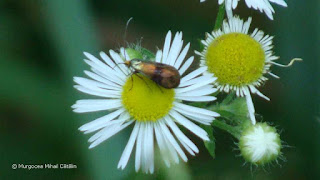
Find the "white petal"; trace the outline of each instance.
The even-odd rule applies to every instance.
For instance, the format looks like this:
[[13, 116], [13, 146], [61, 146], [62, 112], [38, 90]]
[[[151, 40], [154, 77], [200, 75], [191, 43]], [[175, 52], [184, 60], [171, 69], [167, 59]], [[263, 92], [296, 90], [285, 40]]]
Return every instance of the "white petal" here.
[[76, 85], [73, 87], [80, 91], [84, 93], [96, 96], [104, 97], [109, 98], [120, 98], [121, 96], [121, 94], [120, 93], [116, 93], [113, 91], [106, 91], [100, 92], [102, 91], [97, 91], [86, 88], [83, 87], [79, 85]]
[[210, 79], [213, 79], [214, 82], [217, 78], [212, 77], [212, 76], [210, 73], [209, 75], [205, 75], [197, 77], [188, 81], [180, 83], [179, 88], [188, 86], [192, 85], [197, 84], [204, 81], [210, 81]]
[[149, 172], [152, 174], [154, 171], [154, 124], [152, 123], [150, 123], [149, 133], [148, 137], [149, 137], [148, 145], [150, 146], [148, 147], [150, 152], [150, 158], [149, 163], [150, 161], [149, 168]]
[[121, 54], [123, 57], [125, 61], [131, 60], [126, 50], [124, 49], [126, 48], [121, 47], [120, 50]]
[[109, 80], [103, 77], [89, 71], [85, 71], [83, 72], [91, 78], [102, 83], [107, 84], [105, 85], [109, 86], [109, 89], [116, 90], [121, 90], [121, 86], [120, 85]]
[[[156, 139], [159, 147], [162, 158], [167, 166], [168, 167], [170, 167], [170, 162], [168, 158], [170, 157], [167, 155], [171, 153], [170, 152], [166, 144], [165, 140], [160, 132], [160, 130], [157, 124], [157, 122], [154, 126], [155, 134]], [[172, 157], [174, 157], [173, 155]]]
[[237, 7], [238, 1], [239, 0], [233, 0], [232, 5], [232, 9], [235, 9]]
[[99, 118], [86, 124], [85, 124], [78, 129], [81, 131], [85, 131], [89, 130], [94, 127], [101, 126], [111, 120], [115, 118], [125, 111], [125, 110], [126, 109], [122, 108], [109, 114]]
[[193, 117], [191, 118], [192, 120], [194, 116], [195, 117], [196, 117], [202, 120], [203, 122], [210, 123], [214, 120], [214, 117], [201, 114], [197, 113], [193, 113], [189, 111], [175, 107], [173, 109], [180, 113], [180, 114], [184, 115], [188, 115], [189, 117]]
[[232, 0], [226, 0], [225, 3], [226, 10], [231, 10], [232, 4], [232, 2], [231, 4]]
[[89, 147], [89, 149], [90, 149], [98, 145], [112, 136], [120, 131], [125, 128], [132, 123], [134, 122], [132, 121], [130, 121], [120, 126], [110, 129], [110, 131], [106, 132], [98, 139], [92, 143]]
[[92, 100], [78, 100], [72, 107], [74, 112], [82, 113], [85, 112], [91, 112], [104, 110], [108, 110], [120, 108], [122, 105], [121, 100], [118, 99], [114, 100], [96, 100], [90, 99]]
[[177, 99], [186, 101], [195, 102], [207, 102], [216, 100], [216, 98], [212, 96], [204, 96], [194, 97], [188, 96], [190, 97], [186, 96], [176, 96]]
[[165, 63], [172, 66], [173, 65], [174, 65], [180, 52], [183, 45], [182, 36], [182, 32], [177, 32], [174, 39], [172, 44], [171, 47], [167, 60]]
[[199, 137], [204, 140], [209, 140], [207, 132], [205, 131], [201, 128], [184, 117], [175, 111], [173, 110], [172, 109], [169, 113], [172, 117], [173, 118], [180, 124], [184, 126], [184, 127], [188, 129], [192, 132]]
[[194, 59], [194, 58], [192, 55], [190, 58], [186, 60], [186, 61], [183, 65], [179, 70], [180, 75], [182, 76], [185, 72], [190, 66], [192, 63]]
[[146, 127], [144, 135], [144, 142], [143, 147], [144, 145], [143, 158], [144, 162], [142, 167], [145, 173], [149, 173], [147, 172], [153, 173], [154, 169], [154, 162], [153, 158], [154, 154], [153, 143], [153, 122], [145, 122], [145, 127]]
[[166, 35], [163, 51], [162, 58], [162, 62], [166, 62], [167, 60], [168, 54], [170, 49], [171, 39], [171, 31], [168, 31], [167, 35]]
[[94, 132], [100, 129], [104, 128], [108, 126], [111, 126], [115, 124], [122, 123], [129, 120], [130, 118], [130, 117], [129, 113], [124, 113], [120, 115], [118, 119], [115, 119], [107, 122], [102, 125], [98, 126], [96, 126], [86, 131], [84, 131], [84, 134], [86, 134]]
[[108, 55], [104, 52], [100, 52], [100, 56], [111, 68], [119, 74], [122, 74], [127, 75], [123, 73], [120, 69], [118, 65], [119, 64], [115, 64], [114, 61], [112, 61]]
[[256, 94], [265, 99], [269, 101], [271, 100], [267, 97], [268, 96], [263, 95], [260, 91], [253, 86], [249, 86], [250, 89], [253, 94]]
[[118, 168], [124, 169], [125, 168], [127, 164], [133, 149], [134, 145], [136, 141], [140, 126], [140, 124], [138, 123], [136, 123], [131, 134], [128, 142], [122, 154], [122, 155], [118, 164]]
[[189, 147], [196, 153], [200, 152], [199, 151], [199, 150], [193, 142], [186, 136], [184, 134], [173, 121], [169, 116], [166, 116], [165, 119], [168, 125], [171, 129], [172, 131], [181, 142], [183, 142]]
[[85, 55], [90, 59], [92, 63], [89, 64], [90, 66], [99, 70], [103, 73], [107, 75], [109, 75], [104, 72], [107, 72], [115, 75], [121, 79], [125, 79], [125, 74], [123, 73], [116, 72], [113, 68], [100, 61], [99, 59], [88, 53], [84, 52]]
[[282, 6], [287, 7], [287, 3], [283, 0], [268, 0], [271, 2], [278, 4]]
[[[80, 85], [89, 89], [98, 90], [98, 91], [103, 90], [114, 91], [114, 90], [109, 88], [111, 87], [107, 85], [94, 80], [89, 79], [85, 78], [78, 77], [74, 77], [74, 82], [75, 82]], [[116, 91], [120, 91], [118, 90], [120, 89], [116, 90]]]
[[[145, 127], [144, 123], [140, 123], [140, 128], [138, 134], [136, 146], [135, 166], [135, 170], [137, 173], [140, 168], [142, 159], [142, 154], [141, 156], [142, 152], [143, 138], [144, 136], [143, 135], [145, 128]], [[138, 121], [137, 123], [139, 123]]]
[[217, 90], [214, 88], [201, 88], [191, 91], [189, 91], [184, 93], [180, 93], [175, 96], [190, 96], [188, 97], [200, 96], [209, 95], [215, 92]]
[[206, 115], [216, 117], [220, 116], [219, 115], [218, 113], [204, 109], [196, 107], [191, 106], [176, 102], [174, 102], [174, 106], [177, 106], [175, 107], [180, 108], [194, 113]]
[[200, 82], [191, 86], [179, 88], [175, 89], [176, 94], [178, 94], [188, 92], [196, 89], [211, 83], [215, 81], [217, 79], [213, 78], [210, 78], [210, 79]]
[[190, 73], [189, 74], [182, 78], [180, 83], [183, 83], [190, 80], [191, 79], [196, 78], [194, 77], [198, 76], [207, 70], [207, 67], [202, 67], [200, 68], [199, 68], [196, 70]]
[[106, 133], [111, 130], [111, 131], [114, 130], [122, 124], [124, 122], [119, 122], [118, 120], [118, 123], [110, 125], [110, 126], [105, 127], [96, 133], [88, 139], [88, 142], [92, 143], [92, 142], [96, 140], [100, 137]]
[[117, 64], [117, 65], [124, 74], [127, 74], [128, 70], [128, 69], [124, 64], [123, 65], [124, 61], [119, 54], [115, 52], [112, 50], [109, 51], [109, 52], [111, 56]]
[[183, 113], [182, 112], [183, 116], [184, 116], [189, 119], [196, 122], [206, 125], [211, 125], [212, 120], [209, 121], [202, 118], [197, 117], [199, 116], [191, 115], [193, 116]]
[[280, 77], [274, 74], [275, 73], [268, 72], [268, 74], [275, 78], [279, 79]]
[[149, 144], [148, 140], [149, 122], [145, 122], [144, 125], [145, 123], [145, 128], [143, 136], [144, 140], [143, 138], [142, 151], [142, 171], [146, 173], [148, 173], [149, 163], [150, 153], [149, 155], [148, 142]]
[[251, 96], [249, 90], [246, 88], [244, 92], [245, 93], [247, 105], [250, 118], [253, 125], [256, 124], [255, 113], [255, 111]]
[[172, 135], [170, 131], [168, 129], [166, 125], [161, 121], [159, 121], [159, 124], [164, 136], [168, 139], [171, 144], [175, 149], [183, 160], [184, 160], [186, 163], [188, 159], [187, 158], [185, 154], [178, 143], [177, 143], [175, 139]]
[[188, 43], [182, 51], [179, 56], [174, 65], [174, 66], [176, 69], [180, 69], [180, 67], [182, 63], [185, 58], [190, 46], [190, 43]]
[[156, 54], [156, 59], [155, 57], [156, 62], [160, 63], [162, 58], [162, 51], [160, 50], [158, 50]]
[[164, 121], [163, 120], [162, 118], [161, 120], [158, 120], [155, 124], [155, 128], [156, 126], [159, 131], [159, 132], [164, 140], [166, 148], [167, 148], [165, 152], [163, 153], [167, 153], [170, 154], [171, 157], [170, 160], [174, 160], [175, 163], [179, 163], [179, 158], [177, 153], [173, 146], [168, 139], [167, 136], [165, 136], [163, 131], [162, 130], [160, 126], [160, 121]]
[[130, 115], [128, 113], [124, 113], [120, 115], [120, 116], [117, 120], [113, 120], [109, 121], [102, 126], [98, 126], [89, 130], [84, 132], [84, 134], [86, 134], [94, 132], [98, 130], [100, 130], [99, 132], [95, 134], [90, 138], [89, 138], [88, 142], [92, 142], [94, 141], [102, 135], [104, 130], [109, 131], [105, 129], [111, 128], [111, 129], [116, 126], [119, 126], [125, 122], [130, 119]]
[[116, 83], [119, 84], [120, 81], [121, 83], [125, 82], [125, 78], [122, 76], [120, 75], [124, 73], [121, 73], [121, 74], [109, 69], [105, 68], [102, 67], [96, 64], [91, 61], [87, 60], [84, 60], [88, 65], [92, 67], [92, 71], [107, 78], [107, 79]]

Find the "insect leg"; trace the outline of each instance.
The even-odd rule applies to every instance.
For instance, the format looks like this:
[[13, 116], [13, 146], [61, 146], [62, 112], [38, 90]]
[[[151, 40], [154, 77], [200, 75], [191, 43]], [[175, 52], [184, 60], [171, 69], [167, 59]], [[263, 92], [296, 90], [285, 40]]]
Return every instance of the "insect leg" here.
[[160, 86], [160, 85], [156, 83], [157, 87], [159, 88], [162, 93], [163, 93], [163, 91]]
[[136, 76], [143, 80], [151, 91], [153, 90], [151, 88], [146, 81], [140, 76], [139, 77], [138, 71], [135, 71], [134, 74], [138, 75]]
[[131, 91], [133, 87], [133, 75], [136, 75], [145, 82], [145, 81], [142, 77], [137, 74], [140, 72], [136, 71], [132, 71], [130, 75], [131, 81], [131, 88], [128, 90]]
[[130, 76], [131, 80], [131, 88], [128, 90], [131, 91], [133, 87], [133, 75], [137, 73], [134, 71], [133, 71], [127, 76]]
[[131, 88], [128, 90], [131, 91], [133, 87], [133, 79], [132, 75], [130, 76], [131, 80]]

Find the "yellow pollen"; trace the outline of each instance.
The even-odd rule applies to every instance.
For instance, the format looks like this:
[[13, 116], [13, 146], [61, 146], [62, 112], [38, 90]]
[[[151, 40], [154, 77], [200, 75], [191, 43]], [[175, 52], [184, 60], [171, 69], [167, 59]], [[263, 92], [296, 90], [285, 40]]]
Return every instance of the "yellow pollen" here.
[[129, 113], [135, 120], [140, 121], [152, 121], [154, 122], [163, 117], [169, 112], [173, 105], [174, 97], [175, 94], [173, 89], [166, 89], [158, 85], [154, 82], [148, 78], [140, 74], [138, 75], [132, 75], [132, 77], [128, 78], [123, 88], [122, 97], [122, 103]]
[[240, 33], [228, 33], [230, 34], [225, 34], [217, 38], [208, 46], [207, 53], [205, 58], [208, 68], [209, 72], [213, 73], [217, 78], [218, 83], [222, 85], [242, 86], [250, 84], [256, 81], [262, 77], [265, 61], [265, 53], [260, 43], [248, 35]]

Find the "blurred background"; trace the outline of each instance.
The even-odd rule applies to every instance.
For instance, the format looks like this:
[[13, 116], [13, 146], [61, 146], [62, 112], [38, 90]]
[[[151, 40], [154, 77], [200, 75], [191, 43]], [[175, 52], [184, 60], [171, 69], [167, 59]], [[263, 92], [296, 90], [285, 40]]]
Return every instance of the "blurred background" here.
[[[168, 30], [183, 31], [185, 42], [191, 42], [192, 49], [199, 49], [198, 39], [204, 37], [204, 33], [212, 30], [218, 9], [217, 0], [208, 0], [204, 3], [199, 3], [199, 0], [44, 0], [0, 0], [0, 150], [0, 179], [7, 179], [117, 179], [293, 179], [320, 179], [320, 80], [319, 72], [320, 22], [320, 0], [303, 1], [299, 0], [287, 0], [288, 9], [272, 4], [276, 12], [273, 22], [265, 15], [247, 8], [243, 0], [241, 0], [235, 13], [244, 18], [253, 17], [252, 27], [257, 27], [274, 36], [274, 51], [280, 58], [279, 63], [286, 64], [293, 58], [300, 57], [305, 60], [288, 68], [272, 67], [272, 71], [281, 77], [280, 79], [271, 78], [260, 91], [272, 99], [270, 103], [253, 95], [257, 112], [263, 116], [263, 120], [274, 124], [281, 133], [281, 138], [289, 147], [282, 149], [286, 160], [263, 168], [257, 168], [246, 164], [236, 149], [235, 139], [225, 132], [215, 129], [214, 134], [216, 141], [216, 159], [212, 159], [201, 141], [189, 133], [200, 149], [200, 154], [195, 157], [189, 156], [189, 162], [180, 164], [168, 169], [159, 164], [154, 175], [145, 175], [134, 172], [134, 157], [130, 158], [128, 167], [123, 171], [116, 168], [132, 127], [128, 128], [92, 150], [88, 149], [87, 136], [78, 131], [79, 126], [104, 113], [82, 114], [73, 113], [70, 106], [79, 98], [90, 97], [77, 92], [73, 87], [72, 76], [84, 76], [83, 71], [89, 69], [83, 61], [84, 56], [81, 52], [86, 51], [96, 55], [101, 51], [116, 49], [129, 43], [135, 43], [141, 40], [142, 46], [154, 50], [163, 46], [164, 38]], [[34, 170], [20, 169], [12, 170], [12, 164], [48, 164], [60, 163], [73, 164], [78, 168], [70, 169], [40, 169]], [[133, 17], [125, 37], [125, 25], [129, 17]]]

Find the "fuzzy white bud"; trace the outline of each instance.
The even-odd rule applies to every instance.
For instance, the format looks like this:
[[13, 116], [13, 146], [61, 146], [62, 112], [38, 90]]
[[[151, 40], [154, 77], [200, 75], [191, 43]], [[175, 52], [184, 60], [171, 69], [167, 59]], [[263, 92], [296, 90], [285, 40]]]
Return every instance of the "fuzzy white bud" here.
[[256, 123], [258, 124], [248, 126], [243, 132], [240, 138], [239, 144], [239, 148], [244, 159], [249, 162], [258, 165], [263, 165], [277, 159], [281, 153], [281, 143], [280, 136], [277, 132], [275, 128], [270, 126], [266, 123]]

